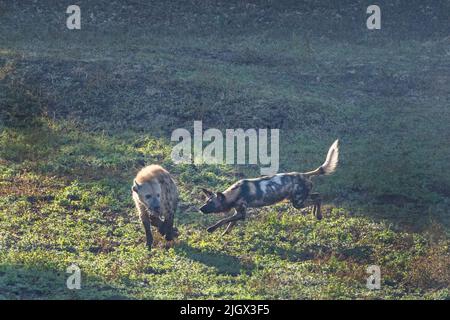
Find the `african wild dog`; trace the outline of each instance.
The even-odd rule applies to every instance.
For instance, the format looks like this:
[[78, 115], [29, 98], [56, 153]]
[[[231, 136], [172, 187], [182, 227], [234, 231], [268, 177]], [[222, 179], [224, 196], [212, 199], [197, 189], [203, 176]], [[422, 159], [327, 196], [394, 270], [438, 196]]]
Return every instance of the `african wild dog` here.
[[283, 200], [289, 200], [296, 209], [300, 209], [313, 204], [313, 213], [318, 219], [322, 219], [320, 208], [320, 202], [319, 194], [315, 193], [311, 193], [312, 185], [311, 177], [319, 175], [325, 175], [332, 174], [335, 170], [338, 163], [339, 149], [337, 139], [330, 147], [324, 163], [318, 168], [312, 171], [304, 173], [293, 172], [289, 173], [283, 173], [252, 179], [244, 179], [237, 182], [223, 192], [214, 193], [205, 189], [202, 189], [208, 198], [207, 202], [199, 210], [204, 213], [210, 213], [227, 212], [232, 209], [235, 209], [235, 213], [231, 216], [221, 220], [214, 225], [208, 228], [208, 232], [212, 232], [223, 225], [228, 224], [224, 234], [229, 232], [233, 228], [237, 221], [245, 219], [246, 211], [247, 207], [261, 207], [271, 205], [279, 202]]
[[146, 243], [150, 250], [153, 242], [153, 238], [151, 229], [151, 225], [155, 226], [161, 234], [165, 236], [166, 240], [171, 240], [178, 235], [177, 229], [173, 227], [173, 221], [178, 202], [178, 193], [176, 185], [168, 172], [159, 165], [150, 165], [140, 170], [134, 180], [132, 191], [133, 199], [144, 227], [146, 236]]

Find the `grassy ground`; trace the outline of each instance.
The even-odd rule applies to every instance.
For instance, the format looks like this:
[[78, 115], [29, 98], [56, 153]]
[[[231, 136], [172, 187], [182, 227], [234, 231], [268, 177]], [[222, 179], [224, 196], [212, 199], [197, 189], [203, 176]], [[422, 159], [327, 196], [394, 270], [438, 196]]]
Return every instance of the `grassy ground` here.
[[[260, 3], [224, 2], [216, 6], [185, 2], [146, 5], [137, 1], [126, 5], [80, 2], [84, 18], [81, 32], [65, 30], [65, 7], [41, 2], [26, 6], [13, 0], [14, 6], [1, 4], [0, 53], [0, 298], [141, 298], [145, 299], [208, 298], [370, 299], [375, 298], [449, 299], [450, 295], [449, 215], [450, 203], [449, 125], [450, 67], [449, 36], [432, 30], [441, 30], [441, 16], [424, 23], [422, 32], [401, 34], [408, 22], [397, 18], [399, 31], [388, 20], [378, 35], [364, 30], [364, 24], [347, 18], [357, 16], [358, 5], [347, 6], [348, 11], [328, 6], [314, 11], [307, 0], [279, 7]], [[194, 209], [201, 203], [200, 186], [221, 190], [238, 178], [254, 176], [260, 171], [254, 167], [174, 165], [170, 159], [170, 133], [178, 127], [191, 128], [194, 120], [203, 120], [204, 128], [281, 128], [281, 171], [310, 170], [322, 162], [329, 144], [338, 136], [341, 140], [341, 161], [336, 175], [317, 179], [317, 190], [324, 193], [326, 217], [320, 222], [285, 205], [252, 211], [248, 219], [223, 238], [204, 229], [220, 216], [203, 216]], [[154, 250], [149, 254], [144, 245], [144, 233], [133, 208], [130, 192], [131, 180], [139, 168], [148, 163], [161, 163], [174, 174], [183, 199], [176, 220], [181, 236], [170, 244], [157, 236]], [[74, 262], [82, 269], [82, 290], [67, 290], [65, 269]], [[366, 267], [375, 264], [382, 268], [382, 289], [373, 291], [366, 289]]]

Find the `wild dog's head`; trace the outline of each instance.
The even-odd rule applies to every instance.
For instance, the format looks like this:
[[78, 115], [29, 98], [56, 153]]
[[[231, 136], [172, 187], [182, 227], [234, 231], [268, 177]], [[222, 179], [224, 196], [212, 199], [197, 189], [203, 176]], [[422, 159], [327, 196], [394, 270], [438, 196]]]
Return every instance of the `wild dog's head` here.
[[139, 184], [135, 179], [131, 190], [138, 195], [139, 199], [145, 206], [147, 208], [159, 214], [160, 210], [160, 206], [161, 202], [160, 199], [161, 191], [161, 187], [158, 182], [153, 180], [144, 182], [144, 183]]
[[220, 192], [215, 193], [203, 188], [202, 189], [202, 190], [207, 197], [208, 198], [206, 202], [200, 209], [201, 212], [206, 214], [207, 213], [215, 213], [222, 212], [227, 210], [227, 207], [226, 198], [224, 194]]

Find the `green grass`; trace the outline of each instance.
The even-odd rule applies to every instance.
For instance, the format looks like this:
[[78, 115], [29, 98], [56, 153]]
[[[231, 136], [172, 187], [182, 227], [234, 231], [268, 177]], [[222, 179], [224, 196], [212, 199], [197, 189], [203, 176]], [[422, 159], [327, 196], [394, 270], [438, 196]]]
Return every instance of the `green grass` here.
[[[81, 33], [59, 29], [58, 7], [47, 8], [32, 17], [34, 22], [45, 21], [46, 30], [28, 28], [26, 11], [17, 17], [20, 27], [13, 27], [18, 6], [4, 12], [0, 37], [0, 299], [187, 299], [266, 299], [450, 299], [449, 210], [450, 165], [448, 161], [449, 81], [448, 38], [439, 34], [427, 40], [406, 36], [399, 40], [387, 33], [372, 37], [357, 28], [353, 37], [324, 37], [321, 28], [333, 27], [333, 22], [320, 27], [303, 15], [305, 26], [314, 27], [312, 32], [300, 31], [297, 17], [281, 8], [243, 7], [221, 4], [221, 10], [206, 5], [195, 9], [187, 2], [181, 7], [166, 8], [180, 24], [177, 28], [165, 25], [161, 6], [135, 13], [134, 27], [127, 30], [121, 11], [112, 23], [108, 5], [96, 15], [97, 22], [87, 20]], [[321, 163], [332, 140], [341, 138], [340, 165], [335, 175], [316, 179], [316, 189], [323, 193], [325, 217], [321, 222], [284, 204], [252, 211], [228, 236], [207, 233], [205, 229], [222, 215], [202, 215], [196, 211], [202, 200], [199, 187], [222, 190], [239, 178], [259, 175], [259, 167], [174, 165], [170, 159], [170, 133], [177, 128], [192, 129], [193, 120], [203, 120], [204, 128], [281, 128], [280, 171], [307, 171]], [[149, 254], [145, 247], [144, 233], [133, 206], [130, 189], [133, 177], [144, 164], [160, 163], [175, 176], [182, 201], [175, 220], [181, 236], [170, 244], [156, 234], [155, 246]], [[66, 289], [66, 268], [75, 262], [82, 270], [82, 290]], [[366, 267], [379, 264], [382, 274], [382, 290], [366, 289]], [[223, 31], [229, 17], [233, 21], [228, 32]], [[145, 25], [151, 15], [153, 24]]]
[[[448, 298], [448, 242], [442, 229], [424, 234], [398, 232], [385, 223], [377, 223], [368, 218], [351, 216], [346, 210], [327, 207], [325, 220], [318, 221], [310, 215], [304, 216], [286, 204], [255, 211], [229, 235], [208, 234], [205, 230], [218, 216], [206, 216], [192, 210], [201, 200], [196, 187], [207, 184], [220, 189], [233, 181], [233, 172], [209, 166], [200, 167], [193, 173], [190, 167], [173, 167], [184, 202], [175, 219], [182, 235], [175, 242], [167, 243], [158, 235], [151, 253], [144, 247], [144, 235], [131, 201], [129, 189], [130, 179], [137, 168], [130, 164], [137, 162], [141, 154], [169, 165], [168, 146], [155, 139], [143, 139], [124, 133], [122, 138], [97, 137], [77, 130], [69, 124], [56, 124], [42, 121], [40, 126], [33, 129], [34, 135], [14, 129], [3, 130], [2, 147], [0, 220], [1, 252], [0, 284], [3, 298], [49, 298], [53, 299], [130, 298], [160, 299], [249, 298], [315, 299], [330, 298]], [[383, 274], [383, 286], [381, 291], [370, 291], [365, 287], [366, 267], [372, 264], [381, 265]], [[74, 262], [82, 269], [82, 291], [65, 290], [65, 269]], [[38, 145], [41, 151], [53, 146], [51, 152], [33, 153], [33, 160], [21, 158], [21, 165], [16, 162], [18, 156], [13, 150], [28, 149], [30, 145]]]

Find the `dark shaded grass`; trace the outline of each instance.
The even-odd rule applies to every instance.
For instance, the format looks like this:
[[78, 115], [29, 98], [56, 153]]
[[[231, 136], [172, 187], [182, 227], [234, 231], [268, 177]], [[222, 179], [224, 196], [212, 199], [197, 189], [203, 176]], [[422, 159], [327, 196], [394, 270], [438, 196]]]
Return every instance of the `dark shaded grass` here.
[[0, 267], [0, 286], [2, 289], [0, 295], [0, 300], [31, 300], [38, 299], [61, 300], [68, 299], [73, 300], [82, 300], [99, 299], [114, 300], [131, 299], [124, 288], [119, 288], [112, 286], [103, 279], [96, 277], [82, 274], [81, 278], [82, 282], [82, 289], [78, 290], [71, 290], [67, 288], [66, 283], [67, 277], [71, 275], [70, 273], [65, 273], [65, 270], [52, 269], [47, 266], [29, 265], [8, 265], [2, 264]]

